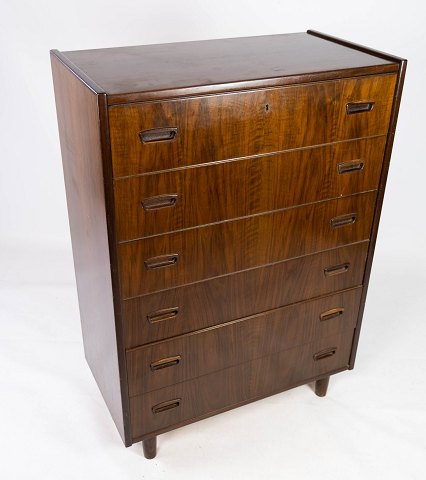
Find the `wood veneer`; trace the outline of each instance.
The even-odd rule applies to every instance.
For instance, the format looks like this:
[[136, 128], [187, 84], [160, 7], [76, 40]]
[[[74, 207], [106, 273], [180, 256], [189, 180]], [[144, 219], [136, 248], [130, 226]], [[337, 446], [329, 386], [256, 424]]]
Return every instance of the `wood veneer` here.
[[142, 439], [145, 457], [155, 457], [158, 434], [307, 382], [315, 382], [315, 394], [325, 396], [330, 376], [354, 366], [406, 67], [406, 60], [317, 32], [297, 34], [71, 52], [52, 51], [52, 66], [80, 310], [86, 358], [126, 446]]
[[[384, 75], [245, 92], [185, 99], [130, 104], [110, 107], [109, 112], [113, 173], [115, 177], [119, 177], [185, 166], [315, 145], [347, 139], [386, 134], [388, 127], [392, 104], [392, 93], [395, 87], [396, 74]], [[177, 129], [177, 135], [170, 140], [146, 143], [140, 140], [140, 132], [173, 127]], [[347, 115], [345, 105], [349, 102], [367, 101], [374, 101], [374, 107], [368, 115]]]
[[[361, 285], [363, 277], [369, 242], [364, 241], [359, 243], [330, 250], [240, 272], [229, 275], [130, 299], [123, 302], [123, 315], [126, 349], [194, 331], [254, 314], [342, 290]], [[329, 270], [333, 275], [326, 275]]]
[[[377, 189], [381, 172], [386, 136], [371, 138], [294, 151], [248, 158], [236, 161], [203, 165], [198, 167], [127, 178], [116, 180], [114, 187], [118, 239], [124, 241], [255, 214]], [[143, 200], [161, 197], [166, 201], [157, 201], [158, 208], [144, 208]], [[167, 203], [167, 197], [175, 194], [175, 201]]]

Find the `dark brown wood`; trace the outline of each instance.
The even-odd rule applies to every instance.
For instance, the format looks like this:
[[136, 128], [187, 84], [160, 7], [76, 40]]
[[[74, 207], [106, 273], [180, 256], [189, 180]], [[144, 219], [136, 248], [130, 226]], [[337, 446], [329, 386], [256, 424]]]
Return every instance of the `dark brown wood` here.
[[[119, 177], [253, 155], [311, 146], [342, 140], [386, 134], [391, 111], [392, 96], [397, 76], [392, 74], [270, 89], [195, 98], [113, 106], [109, 108], [111, 143], [114, 176]], [[178, 128], [179, 133], [172, 140], [146, 143], [140, 141], [140, 131], [156, 128], [168, 128], [172, 126]], [[376, 102], [372, 111], [356, 115], [346, 115], [346, 103], [367, 100]]]
[[246, 88], [256, 88], [296, 83], [319, 81], [326, 79], [395, 71], [395, 61], [383, 59], [373, 51], [360, 52], [352, 46], [344, 46], [318, 38], [306, 32], [288, 35], [275, 35], [164, 44], [68, 52], [64, 52], [65, 56], [101, 86], [108, 93], [109, 103], [123, 103], [148, 100], [153, 98], [221, 92]]
[[52, 50], [52, 65], [85, 350], [85, 354], [126, 446], [142, 439], [146, 458], [156, 455], [156, 437], [161, 433], [304, 383], [315, 382], [316, 395], [325, 396], [330, 375], [353, 367], [357, 347], [406, 65], [403, 59], [309, 30], [299, 34], [63, 53]]
[[353, 347], [352, 349], [349, 368], [353, 370], [358, 344], [363, 316], [373, 260], [379, 225], [386, 184], [389, 168], [397, 121], [401, 99], [407, 64], [407, 60], [401, 60], [397, 83], [393, 99], [392, 113], [382, 169], [378, 194], [375, 208], [375, 212], [371, 232], [371, 241], [368, 254], [363, 282], [364, 286], [363, 293], [361, 299], [361, 303], [357, 327], [355, 331]]
[[[353, 328], [340, 334], [316, 340], [315, 342], [280, 352], [187, 381], [131, 398], [132, 423], [134, 440], [188, 420], [192, 421], [208, 413], [215, 414], [218, 410], [284, 390], [297, 383], [309, 382], [311, 378], [322, 375], [335, 370], [347, 368], [352, 342]], [[175, 399], [180, 399], [180, 405], [155, 415], [152, 414], [152, 406]], [[316, 353], [330, 347], [337, 347], [336, 354], [318, 361], [313, 358]]]
[[[217, 371], [267, 355], [271, 355], [286, 350], [355, 328], [358, 312], [361, 288], [281, 308], [247, 318], [241, 318], [232, 322], [181, 336], [177, 338], [133, 349], [127, 352], [127, 364], [129, 380], [129, 393], [131, 397]], [[343, 312], [338, 316], [324, 318], [321, 314], [337, 308]]]
[[[231, 273], [364, 240], [369, 238], [376, 192], [370, 192], [325, 202], [321, 202], [243, 219], [144, 239], [127, 243], [123, 243], [118, 246], [122, 295], [125, 299], [132, 297]], [[144, 263], [147, 259], [171, 254], [179, 254], [179, 260], [167, 267], [152, 269], [145, 268]], [[354, 223], [338, 228], [332, 228], [330, 219], [353, 212], [357, 213], [357, 219]]]
[[157, 453], [157, 438], [155, 435], [154, 437], [148, 438], [142, 441], [144, 456], [148, 459], [154, 459]]
[[[214, 279], [123, 301], [123, 317], [125, 329], [125, 344], [128, 348], [180, 335], [301, 301], [361, 285], [368, 246], [368, 241], [307, 256]], [[343, 264], [347, 266], [338, 273], [333, 275], [326, 275], [326, 271]]]
[[115, 180], [115, 204], [118, 239], [122, 241], [250, 215], [298, 205], [377, 189], [380, 175], [386, 136], [333, 144], [326, 146], [249, 158], [236, 161], [224, 162], [167, 172]]
[[397, 56], [368, 47], [333, 36], [314, 30], [311, 29], [307, 30], [307, 34], [315, 36], [322, 39], [360, 52], [369, 54], [387, 61], [392, 62], [398, 65], [405, 60]]
[[317, 396], [322, 397], [326, 396], [329, 384], [330, 376], [327, 376], [327, 377], [320, 379], [315, 382], [315, 393]]
[[107, 214], [105, 200], [102, 141], [99, 113], [105, 100], [79, 79], [53, 52], [51, 58], [66, 191], [77, 286], [85, 354], [88, 363], [123, 440], [128, 444], [130, 440], [124, 417], [126, 405], [122, 400], [122, 386], [120, 378], [119, 358], [114, 311], [110, 251], [108, 241]]

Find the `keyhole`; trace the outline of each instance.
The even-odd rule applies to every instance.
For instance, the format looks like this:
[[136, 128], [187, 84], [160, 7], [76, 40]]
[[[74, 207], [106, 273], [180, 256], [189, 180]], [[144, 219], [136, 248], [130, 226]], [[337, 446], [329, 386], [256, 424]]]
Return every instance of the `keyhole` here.
[[268, 112], [269, 110], [269, 104], [265, 104], [265, 111]]

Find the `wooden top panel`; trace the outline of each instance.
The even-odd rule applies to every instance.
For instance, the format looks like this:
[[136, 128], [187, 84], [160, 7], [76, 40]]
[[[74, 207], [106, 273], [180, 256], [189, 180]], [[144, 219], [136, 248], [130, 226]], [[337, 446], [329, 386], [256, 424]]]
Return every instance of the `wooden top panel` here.
[[[296, 77], [329, 72], [325, 78], [333, 78], [345, 76], [343, 72], [333, 76], [330, 72], [346, 71], [346, 76], [352, 75], [354, 70], [361, 69], [361, 74], [368, 73], [370, 69], [375, 73], [397, 70], [397, 62], [380, 54], [367, 53], [308, 33], [288, 34], [200, 41], [64, 52], [60, 55], [66, 63], [70, 62], [100, 90], [117, 97], [116, 102], [124, 101], [120, 96], [136, 92], [175, 91], [176, 95], [183, 93], [178, 90], [204, 86], [226, 86], [236, 88], [246, 88], [257, 82], [256, 86], [263, 85], [262, 81], [287, 77]], [[294, 79], [293, 83], [301, 80]]]

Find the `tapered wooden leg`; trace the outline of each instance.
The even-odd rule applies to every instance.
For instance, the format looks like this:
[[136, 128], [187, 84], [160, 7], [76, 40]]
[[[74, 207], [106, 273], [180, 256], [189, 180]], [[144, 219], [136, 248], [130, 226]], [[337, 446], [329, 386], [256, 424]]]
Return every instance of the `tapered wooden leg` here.
[[143, 450], [145, 458], [150, 459], [151, 459], [155, 458], [157, 451], [157, 438], [156, 436], [142, 441], [143, 446]]
[[319, 380], [318, 379], [315, 383], [315, 394], [320, 397], [322, 397], [326, 396], [327, 391], [329, 383], [330, 376], [327, 377]]

